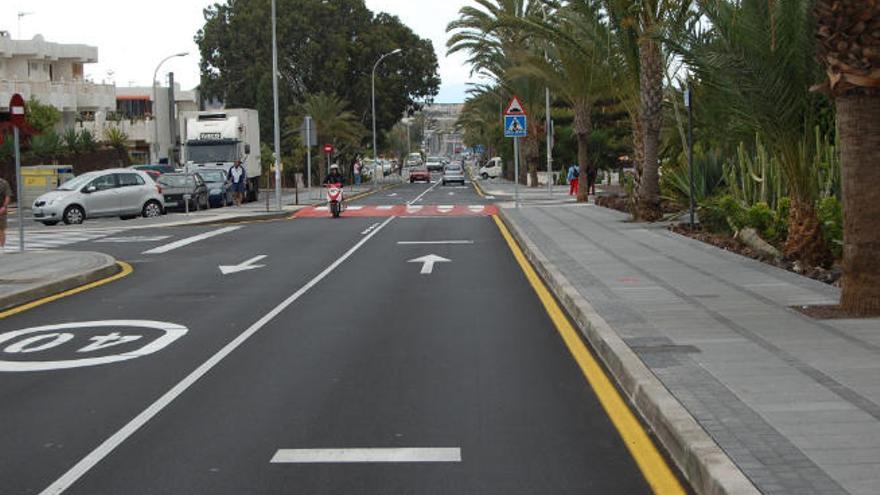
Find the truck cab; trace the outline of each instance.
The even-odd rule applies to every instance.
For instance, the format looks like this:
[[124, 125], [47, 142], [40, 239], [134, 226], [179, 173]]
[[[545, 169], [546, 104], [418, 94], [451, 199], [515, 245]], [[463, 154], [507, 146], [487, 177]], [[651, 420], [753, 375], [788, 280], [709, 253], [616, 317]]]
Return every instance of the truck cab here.
[[248, 109], [226, 109], [228, 110], [189, 112], [185, 113], [183, 120], [184, 128], [182, 134], [185, 138], [183, 149], [183, 158], [187, 172], [197, 172], [203, 168], [221, 168], [227, 171], [235, 164], [236, 160], [241, 160], [246, 170], [248, 180], [245, 198], [249, 201], [257, 201], [259, 194], [259, 180], [262, 172], [260, 155], [258, 114], [256, 110]]

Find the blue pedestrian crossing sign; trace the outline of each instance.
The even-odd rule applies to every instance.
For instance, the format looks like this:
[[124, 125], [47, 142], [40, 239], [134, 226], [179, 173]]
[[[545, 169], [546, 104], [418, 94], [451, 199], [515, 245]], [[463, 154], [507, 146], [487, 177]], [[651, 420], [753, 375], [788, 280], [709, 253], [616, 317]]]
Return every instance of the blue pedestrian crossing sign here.
[[527, 136], [527, 119], [526, 115], [505, 115], [504, 120], [505, 137], [512, 138], [519, 138]]

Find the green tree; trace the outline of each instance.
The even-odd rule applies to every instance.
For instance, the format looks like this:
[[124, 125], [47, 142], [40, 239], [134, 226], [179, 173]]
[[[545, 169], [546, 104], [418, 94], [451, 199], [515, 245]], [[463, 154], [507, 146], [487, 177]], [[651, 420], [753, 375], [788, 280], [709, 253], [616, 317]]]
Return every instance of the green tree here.
[[[355, 114], [349, 110], [347, 102], [332, 94], [322, 93], [318, 93], [311, 95], [307, 95], [303, 103], [298, 105], [289, 112], [291, 114], [286, 121], [287, 127], [292, 130], [287, 136], [287, 141], [299, 144], [299, 129], [305, 115], [312, 116], [312, 122], [316, 129], [319, 146], [326, 144], [333, 144], [337, 154], [347, 154], [359, 147], [360, 143], [367, 134], [366, 129], [361, 123]], [[312, 175], [322, 181], [330, 164], [323, 153], [319, 152], [317, 174]]]
[[51, 105], [43, 104], [32, 96], [26, 103], [25, 107], [28, 123], [40, 133], [52, 131], [57, 124], [61, 121], [61, 113], [58, 109]]
[[820, 120], [824, 97], [810, 93], [809, 88], [821, 78], [821, 72], [814, 58], [813, 20], [809, 10], [810, 0], [790, 0], [775, 2], [745, 0], [737, 3], [725, 1], [701, 3], [700, 15], [712, 27], [708, 29], [695, 25], [675, 47], [706, 89], [705, 99], [717, 99], [726, 105], [729, 120], [736, 122], [736, 126], [760, 135], [771, 154], [780, 164], [791, 200], [788, 238], [784, 251], [787, 256], [798, 259], [811, 266], [822, 264], [828, 260], [830, 254], [823, 240], [816, 208], [819, 191], [813, 156], [815, 152], [814, 131]]
[[[364, 126], [371, 122], [371, 75], [374, 63], [383, 54], [402, 47], [403, 52], [385, 60], [377, 69], [376, 88], [377, 126], [379, 131], [390, 129], [408, 108], [415, 108], [435, 95], [439, 86], [437, 59], [430, 41], [417, 36], [395, 17], [380, 13], [375, 15], [365, 7], [363, 0], [277, 0], [277, 17], [280, 105], [283, 122], [307, 95], [322, 92], [333, 94], [350, 103], [351, 112]], [[260, 112], [262, 134], [265, 141], [271, 141], [272, 125], [271, 34], [269, 2], [262, 0], [237, 0], [226, 4], [216, 4], [205, 9], [205, 24], [195, 37], [201, 53], [201, 86], [204, 96], [221, 98], [227, 106], [256, 108]]]

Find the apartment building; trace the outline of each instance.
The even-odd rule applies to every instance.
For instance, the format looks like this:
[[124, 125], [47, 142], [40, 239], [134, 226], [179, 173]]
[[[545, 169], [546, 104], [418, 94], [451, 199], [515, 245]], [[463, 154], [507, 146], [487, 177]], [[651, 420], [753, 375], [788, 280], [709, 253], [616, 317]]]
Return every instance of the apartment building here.
[[0, 112], [8, 112], [8, 103], [13, 93], [20, 93], [26, 100], [34, 97], [43, 103], [53, 105], [62, 112], [62, 122], [65, 127], [72, 127], [80, 114], [113, 110], [116, 106], [114, 85], [97, 84], [84, 80], [84, 65], [98, 61], [98, 47], [79, 44], [64, 44], [48, 42], [39, 34], [28, 40], [14, 40], [8, 32], [0, 30]]

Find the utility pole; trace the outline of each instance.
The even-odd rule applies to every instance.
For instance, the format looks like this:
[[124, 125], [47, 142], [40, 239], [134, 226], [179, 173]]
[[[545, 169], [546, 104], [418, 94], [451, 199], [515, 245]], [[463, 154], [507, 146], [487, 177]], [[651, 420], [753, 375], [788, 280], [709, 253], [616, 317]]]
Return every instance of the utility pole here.
[[312, 169], [311, 160], [311, 116], [305, 116], [306, 139], [307, 157], [307, 168], [306, 173], [307, 179], [307, 187], [309, 199], [311, 199], [311, 167]]
[[[549, 86], [545, 86], [545, 100], [546, 110], [545, 121], [546, 143], [546, 154], [548, 181], [548, 193], [551, 198], [553, 194], [552, 165], [552, 138], [551, 119], [550, 96], [550, 91]], [[544, 22], [546, 23], [547, 19], [546, 5], [542, 5], [542, 10]], [[549, 59], [546, 47], [544, 53], [545, 61]]]
[[271, 4], [272, 42], [273, 99], [274, 113], [274, 129], [275, 181], [276, 203], [276, 209], [280, 211], [282, 208], [282, 197], [280, 159], [281, 155], [280, 144], [279, 102], [278, 85], [277, 48], [276, 21], [276, 1], [272, 0]]
[[692, 118], [693, 96], [689, 80], [685, 92], [685, 103], [688, 110], [688, 155], [689, 181], [690, 196], [689, 201], [689, 205], [690, 227], [692, 231], [695, 227], [695, 174], [693, 162], [693, 127]]
[[[158, 118], [159, 111], [158, 109], [157, 78], [158, 72], [162, 65], [169, 59], [177, 57], [184, 57], [188, 55], [188, 52], [181, 52], [167, 57], [161, 60], [154, 70], [152, 81], [152, 86], [153, 100], [152, 104], [153, 122], [153, 142], [151, 148], [153, 153], [152, 162], [157, 163], [159, 158], [160, 148], [159, 141]], [[171, 125], [171, 119], [169, 115], [169, 125]]]
[[[398, 48], [390, 52], [382, 55], [381, 55], [374, 65], [372, 71], [371, 81], [372, 93], [372, 119], [373, 149], [374, 167], [378, 166], [378, 170], [382, 170], [381, 166], [378, 161], [376, 118], [376, 102], [375, 81], [377, 66], [387, 57], [402, 52], [402, 49]], [[384, 173], [382, 175], [384, 178]]]

